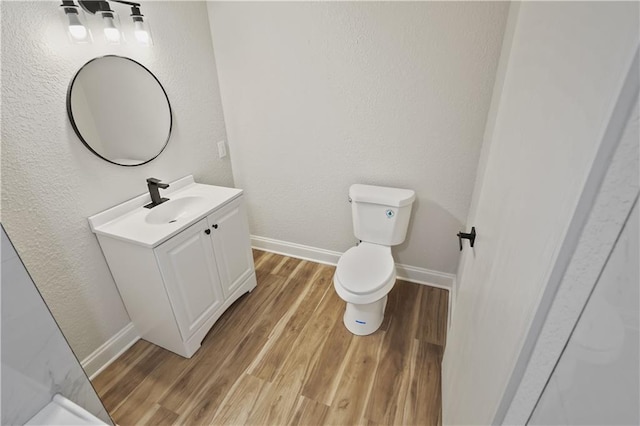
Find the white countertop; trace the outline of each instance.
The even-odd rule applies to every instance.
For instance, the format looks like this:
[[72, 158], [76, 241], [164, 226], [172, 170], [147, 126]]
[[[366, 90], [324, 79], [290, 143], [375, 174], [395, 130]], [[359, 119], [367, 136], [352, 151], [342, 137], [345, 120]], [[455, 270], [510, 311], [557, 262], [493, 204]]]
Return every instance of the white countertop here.
[[[160, 191], [160, 195], [171, 200], [151, 209], [143, 207], [151, 201], [148, 193], [144, 194], [97, 214], [92, 216], [88, 219], [93, 232], [99, 235], [122, 240], [151, 248], [155, 247], [198, 221], [214, 211], [242, 195], [242, 189], [230, 188], [196, 183], [191, 175], [170, 183], [169, 188]], [[149, 214], [174, 200], [186, 197], [198, 197], [199, 202], [197, 206], [170, 223], [155, 224], [149, 223], [146, 219]]]

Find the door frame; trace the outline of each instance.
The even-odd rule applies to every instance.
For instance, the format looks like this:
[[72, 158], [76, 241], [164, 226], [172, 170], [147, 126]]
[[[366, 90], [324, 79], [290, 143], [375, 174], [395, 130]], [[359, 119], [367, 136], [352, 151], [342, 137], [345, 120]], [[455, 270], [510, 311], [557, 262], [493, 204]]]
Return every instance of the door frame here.
[[633, 59], [621, 88], [584, 187], [577, 206], [523, 345], [493, 420], [492, 424], [526, 424], [530, 417], [559, 359], [613, 247], [638, 196], [638, 138], [626, 136], [625, 131], [637, 105], [640, 88], [640, 51], [637, 46]]

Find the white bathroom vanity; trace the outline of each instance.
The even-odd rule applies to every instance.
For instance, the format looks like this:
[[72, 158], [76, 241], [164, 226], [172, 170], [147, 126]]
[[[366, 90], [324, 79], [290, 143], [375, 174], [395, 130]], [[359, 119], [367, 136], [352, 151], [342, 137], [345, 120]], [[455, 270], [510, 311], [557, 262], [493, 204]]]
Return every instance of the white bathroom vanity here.
[[257, 286], [243, 194], [243, 190], [195, 183], [192, 175], [172, 182], [162, 195], [170, 200], [149, 209], [144, 207], [150, 200], [149, 194], [142, 195], [89, 218], [90, 227], [96, 235], [130, 317], [139, 334], [144, 339], [189, 359], [198, 349], [204, 337], [216, 321], [233, 302]]

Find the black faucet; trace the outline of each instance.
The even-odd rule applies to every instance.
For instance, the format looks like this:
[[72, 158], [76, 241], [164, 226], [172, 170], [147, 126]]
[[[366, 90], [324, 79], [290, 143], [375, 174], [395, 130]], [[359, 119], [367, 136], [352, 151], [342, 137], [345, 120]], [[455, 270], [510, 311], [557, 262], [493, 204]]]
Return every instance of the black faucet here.
[[170, 199], [161, 197], [159, 193], [159, 188], [165, 189], [169, 187], [169, 184], [161, 183], [160, 179], [152, 178], [147, 178], [147, 183], [152, 202], [143, 207], [151, 209], [156, 206], [161, 204]]

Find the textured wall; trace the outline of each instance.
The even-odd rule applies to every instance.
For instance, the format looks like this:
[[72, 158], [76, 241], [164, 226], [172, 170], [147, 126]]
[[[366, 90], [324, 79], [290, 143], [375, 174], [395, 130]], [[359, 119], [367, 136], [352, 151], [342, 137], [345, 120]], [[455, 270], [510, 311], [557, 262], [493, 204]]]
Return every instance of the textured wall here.
[[[169, 181], [191, 173], [200, 182], [223, 185], [233, 185], [229, 159], [218, 160], [215, 143], [226, 138], [206, 9], [202, 2], [146, 2], [142, 11], [151, 21], [155, 45], [147, 49], [131, 45], [116, 47], [106, 46], [93, 27], [95, 43], [91, 45], [73, 45], [68, 42], [58, 15], [58, 1], [2, 2], [2, 219], [8, 233], [77, 355], [81, 360], [119, 331], [129, 320], [96, 239], [89, 229], [87, 217], [146, 191], [145, 178], [152, 176]], [[105, 54], [117, 54], [131, 57], [148, 67], [164, 85], [172, 105], [174, 116], [173, 134], [167, 148], [157, 159], [146, 165], [130, 168], [109, 164], [89, 152], [76, 137], [66, 116], [65, 99], [68, 83], [80, 66], [90, 59]], [[128, 20], [129, 9], [117, 7], [123, 21]]]
[[[535, 389], [540, 397], [529, 424], [536, 425], [567, 424], [635, 425], [640, 423], [638, 404], [640, 400], [640, 358], [638, 354], [640, 332], [640, 274], [638, 244], [638, 143], [640, 136], [638, 129], [638, 110], [637, 105], [600, 190], [599, 195], [584, 231], [587, 235], [596, 234], [598, 238], [582, 237], [546, 320], [545, 329], [565, 338], [566, 347], [550, 344], [549, 333], [542, 334], [527, 369], [548, 380], [541, 396], [539, 388]], [[562, 355], [552, 370], [538, 361], [541, 357], [536, 352], [557, 355], [562, 347]], [[562, 315], [563, 325], [557, 321]], [[585, 309], [580, 313], [578, 306]], [[629, 209], [635, 204], [629, 215]]]
[[638, 238], [640, 232], [638, 224], [638, 207], [637, 202], [610, 256], [563, 353], [533, 413], [529, 424], [538, 425], [564, 424], [571, 425], [583, 424], [632, 425], [640, 424], [638, 405], [640, 400], [639, 379], [640, 375], [639, 338], [639, 303], [640, 297], [639, 286], [640, 278]]
[[[627, 100], [619, 100], [614, 115], [620, 117], [617, 121], [622, 124], [628, 111], [627, 107], [630, 103], [636, 109], [630, 115], [619, 143], [611, 158], [602, 158], [594, 163], [594, 168], [602, 173], [606, 172], [592, 203], [576, 247], [559, 284], [546, 289], [541, 301], [541, 307], [549, 306], [547, 310], [542, 309], [535, 315], [545, 322], [537, 327], [536, 341], [525, 366], [520, 367], [523, 373], [505, 417], [504, 424], [524, 424], [534, 409], [541, 410], [538, 401], [546, 385], [550, 396], [554, 393], [551, 376], [561, 355], [588, 300], [596, 295], [598, 286], [612, 278], [609, 274], [614, 271], [619, 291], [611, 302], [627, 319], [636, 315], [631, 322], [636, 324], [635, 336], [628, 336], [624, 338], [625, 356], [620, 361], [629, 363], [629, 346], [635, 347], [635, 367], [638, 367], [638, 283], [638, 266], [637, 199], [640, 188], [640, 121], [638, 100], [639, 66], [637, 62], [629, 72], [635, 82], [622, 89], [621, 93], [626, 93]], [[629, 415], [628, 408], [623, 400], [634, 402], [633, 393], [638, 394], [638, 374], [626, 369], [624, 374], [628, 381], [617, 386], [606, 385], [597, 387], [607, 391], [607, 401], [600, 400], [590, 407], [602, 414], [611, 415], [611, 404], [607, 408], [604, 403], [613, 401], [619, 414]], [[592, 421], [565, 420], [546, 423], [583, 424], [614, 424], [614, 418], [604, 421], [593, 416]], [[620, 329], [606, 324], [606, 320], [598, 320], [600, 325], [592, 329], [607, 330], [607, 337], [619, 336]], [[559, 409], [558, 415], [568, 408], [558, 395], [546, 401]], [[609, 371], [611, 366], [602, 365], [602, 369], [613, 382], [620, 379]], [[611, 131], [607, 146], [614, 146], [619, 134]], [[639, 424], [635, 421], [617, 419], [615, 424]], [[635, 237], [625, 241], [623, 233], [633, 237], [634, 231], [629, 230], [635, 226]], [[590, 411], [579, 408], [580, 415], [591, 415]], [[608, 319], [617, 317], [617, 313], [609, 311]], [[607, 354], [611, 348], [601, 347], [603, 354]], [[635, 390], [625, 389], [624, 385], [635, 386]], [[622, 226], [627, 226], [621, 235]], [[514, 375], [518, 374], [517, 366]]]
[[247, 192], [252, 234], [343, 252], [354, 243], [347, 193], [351, 183], [363, 183], [412, 188], [418, 193], [407, 241], [395, 249], [396, 262], [454, 274], [459, 256], [456, 234], [466, 220], [509, 4], [502, 2], [404, 2], [239, 3], [209, 2], [209, 11], [231, 153], [235, 183]]

